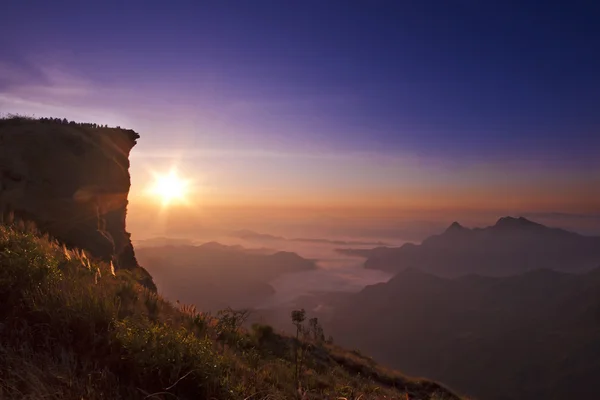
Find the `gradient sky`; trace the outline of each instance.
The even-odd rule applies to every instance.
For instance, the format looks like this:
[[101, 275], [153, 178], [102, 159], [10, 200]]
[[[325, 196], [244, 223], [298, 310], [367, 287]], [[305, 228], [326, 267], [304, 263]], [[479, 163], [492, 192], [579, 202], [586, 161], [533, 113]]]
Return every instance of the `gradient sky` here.
[[587, 213], [600, 213], [600, 3], [593, 1], [272, 1], [75, 1], [6, 1], [0, 9], [0, 113], [51, 115], [133, 128], [143, 136], [132, 155], [133, 197], [147, 184], [150, 170], [165, 171], [173, 164], [198, 183], [197, 202], [216, 204], [273, 205], [319, 207], [368, 207], [386, 209], [476, 209]]

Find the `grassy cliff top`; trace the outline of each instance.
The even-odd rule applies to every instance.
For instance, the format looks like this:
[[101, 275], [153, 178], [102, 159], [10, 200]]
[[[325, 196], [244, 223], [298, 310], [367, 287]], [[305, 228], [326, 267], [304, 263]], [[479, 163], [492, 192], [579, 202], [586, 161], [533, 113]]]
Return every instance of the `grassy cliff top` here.
[[9, 127], [30, 126], [33, 124], [40, 124], [60, 126], [67, 126], [92, 129], [104, 129], [105, 131], [114, 130], [124, 131], [130, 134], [132, 140], [139, 138], [139, 134], [131, 129], [121, 128], [120, 126], [112, 127], [96, 123], [88, 122], [78, 122], [66, 119], [67, 118], [42, 117], [39, 118], [25, 115], [11, 114], [6, 115], [0, 115], [0, 127]]
[[327, 343], [292, 338], [275, 333], [269, 326], [256, 326], [249, 332], [238, 327], [238, 314], [230, 310], [213, 317], [197, 312], [194, 307], [174, 305], [136, 283], [135, 271], [114, 271], [111, 265], [93, 261], [82, 251], [68, 249], [46, 236], [40, 235], [33, 226], [23, 223], [0, 226], [0, 361], [0, 399], [174, 399], [387, 399], [458, 399], [456, 395], [435, 382], [409, 378], [384, 368], [356, 352], [349, 352]]

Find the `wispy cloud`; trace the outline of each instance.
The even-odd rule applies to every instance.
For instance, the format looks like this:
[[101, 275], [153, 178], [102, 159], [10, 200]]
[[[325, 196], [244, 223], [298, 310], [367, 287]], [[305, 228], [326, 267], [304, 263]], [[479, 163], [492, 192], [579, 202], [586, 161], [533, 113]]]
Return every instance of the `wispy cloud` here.
[[600, 214], [596, 214], [592, 213], [588, 214], [573, 213], [557, 212], [524, 212], [523, 215], [529, 217], [536, 218], [534, 217], [543, 218], [560, 218], [578, 220], [593, 220], [600, 221]]
[[42, 116], [49, 115], [84, 121], [99, 120], [111, 124], [118, 124], [123, 118], [116, 107], [107, 106], [111, 99], [127, 99], [128, 93], [119, 88], [101, 86], [72, 69], [39, 56], [34, 58], [23, 57], [12, 59], [0, 59], [0, 107], [3, 112]]
[[0, 83], [2, 84], [2, 88], [12, 85], [27, 81], [30, 77], [30, 74], [25, 70], [12, 63], [5, 61], [0, 60]]
[[[136, 152], [132, 157], [149, 159], [154, 158], [160, 159], [164, 158], [168, 159], [176, 156], [182, 158], [187, 158], [192, 159], [200, 157], [207, 158], [261, 158], [284, 159], [309, 159], [332, 160], [342, 160], [373, 159], [377, 158], [381, 160], [399, 161], [398, 157], [384, 156], [380, 154], [365, 152], [296, 152], [255, 149], [220, 149], [216, 148], [190, 149], [183, 149], [175, 148], [173, 149], [145, 150]], [[408, 162], [408, 157], [403, 160]]]

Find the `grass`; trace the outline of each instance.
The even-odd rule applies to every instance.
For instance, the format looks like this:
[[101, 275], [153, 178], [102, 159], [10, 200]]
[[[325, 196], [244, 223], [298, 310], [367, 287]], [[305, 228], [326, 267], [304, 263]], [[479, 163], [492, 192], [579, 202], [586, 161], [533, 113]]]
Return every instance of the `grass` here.
[[[66, 248], [50, 238], [39, 234], [30, 224], [18, 223], [0, 227], [0, 398], [5, 399], [251, 399], [430, 399], [452, 399], [459, 398], [436, 382], [412, 379], [384, 369], [368, 359], [329, 344], [302, 342], [307, 354], [298, 383], [294, 377], [294, 339], [277, 333], [268, 325], [257, 325], [249, 332], [222, 321], [231, 321], [231, 314], [225, 311], [218, 318], [200, 313], [194, 307], [169, 303], [155, 293], [138, 284], [130, 271], [114, 271], [110, 265], [90, 260], [85, 252]], [[229, 326], [228, 335], [223, 335], [223, 326]]]
[[[70, 121], [65, 118], [56, 118], [38, 117], [27, 115], [9, 113], [4, 115], [0, 114], [0, 127], [7, 126], [30, 125], [33, 123], [40, 123], [62, 125], [72, 125], [81, 126], [98, 129], [109, 128], [108, 125], [103, 125], [95, 123]], [[116, 129], [122, 129], [118, 125]]]

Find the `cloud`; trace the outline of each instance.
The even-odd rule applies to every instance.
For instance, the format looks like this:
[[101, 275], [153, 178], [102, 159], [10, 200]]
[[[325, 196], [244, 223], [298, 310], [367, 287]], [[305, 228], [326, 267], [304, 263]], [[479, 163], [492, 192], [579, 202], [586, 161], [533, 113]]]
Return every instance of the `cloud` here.
[[[0, 104], [4, 104], [6, 108], [6, 106], [13, 106], [18, 109], [29, 110], [36, 110], [47, 109], [50, 113], [55, 112], [64, 111], [64, 108], [56, 105], [30, 100], [17, 96], [6, 94], [0, 93]], [[20, 112], [8, 109], [12, 113], [28, 115], [31, 114], [35, 114], [35, 112]]]
[[600, 214], [592, 214], [594, 213], [586, 214], [575, 213], [555, 212], [526, 212], [522, 214], [527, 217], [550, 218], [560, 218], [578, 220], [600, 220]]
[[128, 126], [126, 117], [120, 114], [119, 103], [128, 102], [135, 104], [132, 93], [122, 89], [98, 84], [74, 70], [39, 56], [34, 59], [23, 57], [0, 57], [0, 108], [5, 113], [12, 113], [39, 116], [57, 116], [79, 121], [101, 121], [110, 125], [117, 125]]
[[7, 89], [34, 83], [36, 84], [45, 82], [45, 76], [35, 63], [31, 62], [30, 58], [26, 57], [19, 51], [12, 48], [5, 43], [0, 43], [2, 50], [0, 57], [0, 91], [6, 91]]
[[53, 111], [69, 106], [73, 106], [78, 97], [84, 96], [90, 93], [91, 88], [90, 84], [83, 84], [81, 80], [72, 80], [64, 73], [57, 73], [58, 70], [44, 69], [30, 65], [27, 69], [19, 68], [18, 64], [0, 60], [0, 80], [2, 84], [0, 88], [0, 101], [7, 107], [15, 107], [21, 109], [26, 113], [27, 108], [38, 110], [46, 108]]
[[196, 148], [190, 149], [176, 148], [164, 149], [147, 150], [137, 150], [131, 157], [143, 159], [170, 159], [174, 158], [183, 159], [212, 158], [259, 159], [282, 159], [286, 160], [297, 159], [312, 160], [369, 162], [376, 160], [380, 163], [393, 163], [397, 166], [402, 166], [407, 167], [412, 166], [418, 161], [416, 157], [407, 155], [403, 156], [393, 155], [384, 155], [371, 152], [350, 151], [338, 152], [296, 152], [285, 150], [246, 149], [232, 148]]
[[5, 82], [4, 86], [1, 90], [5, 100], [11, 98], [31, 101], [41, 103], [71, 102], [75, 100], [79, 97], [90, 95], [94, 89], [94, 85], [90, 82], [65, 69], [58, 66], [35, 66], [30, 64], [28, 69], [20, 69], [18, 65], [5, 62], [0, 62], [0, 79]]
[[2, 88], [16, 82], [26, 82], [29, 77], [29, 73], [21, 68], [19, 68], [15, 65], [4, 61], [0, 61], [0, 83], [2, 83]]

